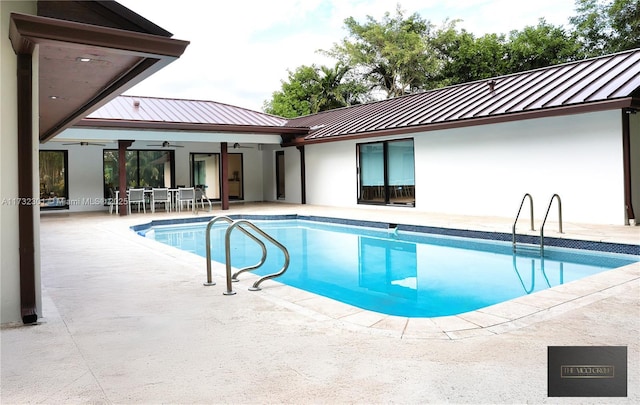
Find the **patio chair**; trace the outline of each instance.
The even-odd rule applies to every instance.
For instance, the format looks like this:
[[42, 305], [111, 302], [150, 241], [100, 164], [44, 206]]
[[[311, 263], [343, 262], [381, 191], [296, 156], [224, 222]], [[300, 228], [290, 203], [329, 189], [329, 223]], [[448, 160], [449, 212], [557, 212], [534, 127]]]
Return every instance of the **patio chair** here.
[[131, 207], [132, 203], [137, 204], [138, 213], [140, 209], [140, 204], [142, 204], [143, 210], [146, 214], [145, 199], [144, 192], [144, 188], [133, 188], [128, 190], [128, 214], [131, 214]]
[[113, 210], [117, 203], [114, 187], [109, 187], [108, 192], [107, 204], [109, 205], [109, 213], [112, 214]]
[[151, 199], [151, 209], [152, 213], [155, 213], [155, 209], [156, 203], [163, 203], [164, 205], [165, 212], [171, 211], [171, 205], [172, 201], [170, 193], [168, 188], [152, 188]]
[[195, 189], [192, 187], [184, 188], [178, 188], [177, 198], [176, 199], [176, 203], [178, 208], [178, 212], [182, 210], [183, 202], [186, 202], [187, 207], [191, 206], [191, 209], [195, 211]]

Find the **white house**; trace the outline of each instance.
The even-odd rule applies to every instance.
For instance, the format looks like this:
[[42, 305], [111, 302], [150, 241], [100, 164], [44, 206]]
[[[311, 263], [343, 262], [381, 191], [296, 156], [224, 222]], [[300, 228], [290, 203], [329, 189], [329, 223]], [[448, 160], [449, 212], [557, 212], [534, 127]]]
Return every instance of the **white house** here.
[[[120, 139], [135, 139], [130, 150], [166, 150], [174, 167], [164, 177], [167, 185], [206, 185], [209, 197], [220, 200], [226, 208], [225, 200], [258, 201], [281, 201], [343, 207], [374, 205], [394, 209], [462, 215], [514, 217], [525, 193], [534, 196], [535, 217], [542, 219], [554, 193], [561, 197], [564, 221], [600, 224], [630, 224], [640, 206], [640, 113], [640, 49], [612, 55], [540, 69], [287, 120], [215, 102], [120, 96], [40, 148], [69, 149], [69, 166], [93, 167], [91, 173], [77, 173], [71, 168], [69, 174], [83, 179], [69, 179], [69, 198], [104, 197], [104, 189], [98, 181], [108, 164], [103, 152]], [[206, 180], [196, 173], [204, 165], [212, 170]], [[70, 210], [103, 210], [98, 206], [71, 206]], [[64, 143], [95, 142], [97, 147], [64, 145]], [[222, 164], [223, 151], [232, 162]], [[231, 192], [222, 192], [226, 182]], [[104, 163], [86, 166], [89, 161]]]

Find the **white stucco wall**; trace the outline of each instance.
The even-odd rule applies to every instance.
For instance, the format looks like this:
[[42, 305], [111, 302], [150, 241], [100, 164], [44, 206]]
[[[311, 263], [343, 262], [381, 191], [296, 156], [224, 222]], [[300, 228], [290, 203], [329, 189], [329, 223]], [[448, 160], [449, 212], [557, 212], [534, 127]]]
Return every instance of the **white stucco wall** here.
[[[0, 98], [1, 102], [0, 115], [0, 202], [0, 269], [1, 273], [0, 288], [0, 323], [4, 324], [21, 322], [20, 309], [20, 304], [18, 222], [18, 205], [10, 203], [13, 199], [18, 197], [18, 184], [17, 167], [18, 163], [17, 144], [17, 83], [16, 79], [17, 59], [8, 38], [9, 24], [9, 13], [14, 12], [29, 14], [36, 14], [36, 1], [18, 1], [12, 2], [0, 1], [0, 8], [0, 61]], [[39, 264], [39, 233], [36, 225], [35, 233], [36, 243], [36, 260], [37, 304], [40, 309]], [[34, 113], [34, 117], [38, 116], [37, 104]], [[37, 141], [34, 141], [34, 147], [37, 148]]]
[[[301, 171], [300, 163], [301, 161], [300, 152], [297, 148], [282, 148], [278, 146], [268, 146], [264, 148], [263, 165], [263, 189], [264, 201], [275, 202], [294, 203], [301, 204], [302, 194]], [[284, 151], [284, 161], [285, 169], [283, 174], [285, 183], [285, 199], [277, 199], [276, 168], [276, 151]]]
[[[285, 180], [285, 197], [282, 201], [288, 203], [300, 203], [302, 198], [301, 185], [301, 168], [300, 164], [301, 160], [300, 155], [301, 157], [300, 151], [296, 148], [284, 148], [285, 174], [284, 172]], [[275, 154], [272, 159], [274, 167], [274, 175], [275, 173], [275, 167], [276, 159], [275, 161]], [[275, 181], [270, 185], [275, 189], [276, 185]]]
[[[523, 195], [528, 192], [533, 195], [536, 223], [542, 221], [550, 198], [556, 192], [562, 197], [563, 221], [624, 225], [624, 199], [620, 110], [564, 117], [556, 117], [413, 134], [416, 158], [416, 212], [428, 212], [467, 215], [514, 217]], [[357, 207], [356, 161], [355, 140], [306, 146], [307, 188], [307, 203], [347, 207]], [[554, 202], [549, 221], [556, 221], [557, 209]]]

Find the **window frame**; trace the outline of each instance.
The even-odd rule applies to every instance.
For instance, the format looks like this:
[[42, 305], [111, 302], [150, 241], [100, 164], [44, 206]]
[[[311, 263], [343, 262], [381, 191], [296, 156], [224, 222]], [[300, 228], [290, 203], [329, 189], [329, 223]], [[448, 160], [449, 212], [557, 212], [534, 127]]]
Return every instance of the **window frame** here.
[[[356, 143], [356, 183], [357, 190], [356, 192], [357, 204], [368, 205], [393, 206], [406, 207], [415, 207], [415, 142], [414, 138], [402, 138], [398, 139], [381, 140], [361, 143]], [[413, 184], [409, 184], [398, 187], [398, 185], [390, 185], [390, 180], [389, 176], [390, 170], [389, 144], [397, 142], [408, 142], [409, 140], [412, 144], [413, 154]], [[383, 169], [382, 180], [382, 184], [376, 187], [376, 193], [382, 193], [382, 200], [377, 200], [364, 197], [365, 192], [363, 182], [363, 168], [362, 147], [369, 145], [375, 145], [377, 144], [382, 145], [382, 163]], [[407, 185], [411, 187], [409, 191], [410, 202], [403, 203], [392, 201], [391, 192], [405, 189]]]
[[[175, 151], [167, 149], [128, 149], [125, 151], [135, 153], [136, 167], [135, 182], [135, 186], [126, 186], [129, 187], [149, 187], [147, 186], [140, 186], [140, 152], [163, 152], [169, 154], [170, 176], [171, 174], [170, 184], [170, 188], [175, 188], [176, 181], [175, 176]], [[115, 156], [118, 157], [119, 149], [111, 149], [105, 148], [102, 152], [103, 167], [102, 171], [103, 179], [103, 190], [105, 201], [109, 198], [109, 188], [106, 182], [105, 173], [106, 166], [105, 155], [106, 152], [115, 152]], [[114, 189], [118, 189], [119, 185], [119, 179], [117, 183], [113, 184]], [[128, 184], [132, 179], [127, 179]], [[116, 167], [119, 169], [119, 163]], [[119, 171], [118, 173], [118, 180], [119, 178]]]
[[41, 210], [54, 210], [69, 209], [69, 203], [68, 205], [69, 195], [69, 186], [68, 175], [69, 171], [68, 164], [68, 150], [54, 149], [55, 150], [47, 149], [40, 149], [38, 155], [39, 177], [39, 184], [42, 184], [40, 169], [42, 164], [41, 153], [58, 153], [62, 154], [63, 158], [63, 168], [64, 190], [64, 195], [59, 197], [64, 198], [64, 204], [60, 205], [51, 206], [47, 205], [43, 205], [48, 197], [44, 197], [42, 194], [42, 190], [39, 190], [38, 204]]

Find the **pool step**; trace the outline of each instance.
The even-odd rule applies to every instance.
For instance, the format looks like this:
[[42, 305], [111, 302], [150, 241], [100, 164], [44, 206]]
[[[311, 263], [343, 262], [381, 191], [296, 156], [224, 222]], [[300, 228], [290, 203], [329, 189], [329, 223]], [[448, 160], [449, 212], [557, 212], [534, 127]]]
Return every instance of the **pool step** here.
[[531, 244], [517, 243], [515, 246], [515, 253], [519, 255], [530, 256], [540, 257], [541, 253], [540, 249], [540, 245], [535, 244]]

